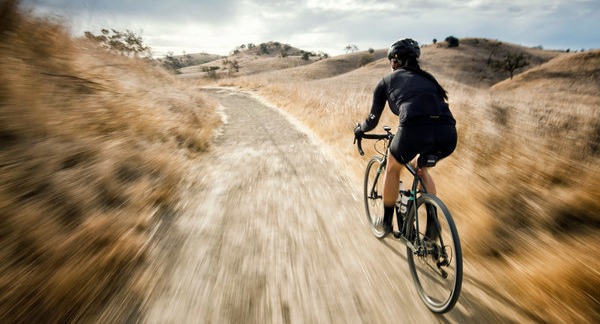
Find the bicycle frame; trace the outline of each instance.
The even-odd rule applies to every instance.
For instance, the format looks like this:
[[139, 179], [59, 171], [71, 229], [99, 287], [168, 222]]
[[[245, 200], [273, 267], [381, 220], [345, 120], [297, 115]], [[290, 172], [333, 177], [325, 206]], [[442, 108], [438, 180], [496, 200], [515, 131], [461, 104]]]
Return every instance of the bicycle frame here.
[[[418, 211], [416, 205], [418, 197], [422, 194], [427, 194], [428, 192], [423, 180], [422, 176], [419, 175], [419, 168], [414, 166], [409, 162], [404, 164], [405, 168], [410, 172], [413, 177], [413, 179], [410, 191], [409, 203], [404, 219], [406, 220], [411, 212], [413, 213], [415, 221], [415, 231], [419, 233], [419, 226]], [[370, 190], [371, 194], [375, 192], [375, 187], [378, 182], [383, 169], [387, 166], [389, 142], [393, 139], [394, 134], [391, 133], [389, 127], [384, 127], [387, 133], [388, 134], [365, 134], [364, 138], [381, 140], [385, 141], [383, 153], [376, 149], [376, 150], [382, 157], [382, 161], [377, 171], [377, 175]], [[406, 235], [407, 233], [406, 222], [403, 222], [400, 229], [400, 239], [411, 249], [413, 253], [418, 253], [417, 248], [407, 239]], [[357, 144], [360, 155], [364, 155], [362, 148], [360, 138]], [[436, 216], [434, 218], [435, 225], [439, 230], [440, 226], [439, 221]], [[416, 234], [417, 246], [421, 246], [421, 238]], [[439, 237], [442, 248], [444, 244], [442, 237]], [[421, 189], [419, 191], [419, 185]]]
[[[410, 192], [409, 203], [410, 204], [407, 208], [407, 212], [405, 215], [405, 221], [412, 211], [415, 221], [415, 231], [419, 234], [419, 223], [417, 203], [418, 195], [427, 194], [428, 192], [424, 183], [423, 179], [421, 175], [419, 175], [418, 168], [415, 168], [410, 162], [405, 164], [405, 166], [413, 176], [413, 181]], [[407, 228], [403, 228], [401, 232], [403, 236], [403, 240], [407, 246], [409, 246], [413, 253], [417, 253], [418, 252], [412, 243], [405, 236]], [[433, 219], [438, 230], [439, 230], [441, 226], [437, 217], [433, 217]], [[441, 246], [445, 254], [445, 245], [442, 237], [440, 234], [439, 238]], [[421, 246], [421, 239], [419, 235], [416, 235], [416, 240], [417, 246]], [[419, 184], [421, 188], [419, 191]], [[404, 224], [406, 227], [406, 222]]]

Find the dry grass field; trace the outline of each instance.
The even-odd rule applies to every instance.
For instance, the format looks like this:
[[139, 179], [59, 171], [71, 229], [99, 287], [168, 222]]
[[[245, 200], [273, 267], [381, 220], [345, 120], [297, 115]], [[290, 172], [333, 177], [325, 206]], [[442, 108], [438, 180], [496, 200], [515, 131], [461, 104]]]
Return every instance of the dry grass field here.
[[124, 322], [123, 316], [144, 296], [146, 285], [154, 279], [143, 271], [146, 257], [151, 251], [157, 233], [179, 207], [179, 198], [186, 185], [185, 177], [190, 158], [204, 151], [211, 143], [213, 131], [221, 123], [214, 106], [166, 73], [145, 62], [107, 53], [84, 41], [73, 41], [60, 24], [30, 17], [18, 10], [16, 1], [1, 1], [0, 6], [0, 162], [0, 323], [55, 323], [95, 321], [111, 297], [114, 319], [99, 322]]
[[[447, 48], [443, 42], [422, 48], [422, 67], [435, 75], [449, 92], [451, 106], [458, 122], [459, 144], [455, 153], [436, 168], [435, 173], [439, 194], [449, 205], [457, 221], [467, 262], [467, 275], [514, 299], [541, 322], [600, 322], [600, 282], [599, 265], [600, 191], [597, 187], [600, 177], [600, 101], [600, 52], [565, 53], [535, 49], [484, 39], [462, 39], [459, 48]], [[383, 49], [374, 52], [377, 60], [360, 68], [358, 63], [365, 52], [342, 55], [301, 67], [294, 66], [256, 74], [241, 70], [239, 77], [219, 80], [221, 85], [237, 86], [257, 91], [310, 127], [338, 158], [339, 166], [355, 175], [359, 186], [368, 153], [361, 159], [352, 143], [352, 126], [366, 117], [372, 97], [372, 90], [378, 79], [390, 71]], [[508, 72], [494, 69], [488, 61], [522, 53], [530, 63], [510, 80]], [[396, 117], [388, 111], [380, 124], [397, 125]]]

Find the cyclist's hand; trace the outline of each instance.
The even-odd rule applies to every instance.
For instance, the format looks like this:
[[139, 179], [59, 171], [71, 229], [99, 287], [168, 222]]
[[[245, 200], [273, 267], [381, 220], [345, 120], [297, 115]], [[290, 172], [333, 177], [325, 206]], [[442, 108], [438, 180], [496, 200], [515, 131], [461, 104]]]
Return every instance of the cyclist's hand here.
[[361, 125], [357, 123], [354, 129], [355, 138], [362, 138], [363, 134], [364, 136], [364, 131], [362, 130]]
[[354, 137], [354, 142], [357, 146], [357, 148], [361, 156], [364, 155], [364, 152], [361, 145], [363, 134], [364, 136], [364, 131], [362, 130], [361, 125], [357, 123], [354, 130], [355, 138]]

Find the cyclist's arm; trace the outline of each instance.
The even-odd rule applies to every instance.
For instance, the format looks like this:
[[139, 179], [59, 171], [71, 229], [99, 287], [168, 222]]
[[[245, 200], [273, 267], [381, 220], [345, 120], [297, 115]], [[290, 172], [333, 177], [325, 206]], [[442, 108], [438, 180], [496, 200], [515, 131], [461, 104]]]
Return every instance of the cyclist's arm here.
[[372, 106], [368, 118], [361, 124], [361, 128], [363, 132], [367, 132], [375, 128], [378, 123], [384, 108], [387, 100], [386, 87], [383, 79], [381, 79], [374, 90]]

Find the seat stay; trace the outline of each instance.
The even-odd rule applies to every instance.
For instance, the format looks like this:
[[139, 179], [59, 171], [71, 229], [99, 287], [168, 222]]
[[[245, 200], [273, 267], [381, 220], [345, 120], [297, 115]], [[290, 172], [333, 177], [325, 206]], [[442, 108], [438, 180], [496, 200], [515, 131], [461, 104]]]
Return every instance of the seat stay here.
[[[408, 169], [411, 174], [413, 178], [413, 183], [411, 187], [411, 189], [415, 196], [415, 200], [417, 192], [423, 193], [427, 193], [428, 192], [421, 176], [419, 174], [418, 176], [418, 171], [410, 162], [405, 164], [405, 167]], [[421, 187], [421, 189], [419, 192], [418, 187], [420, 183]]]

